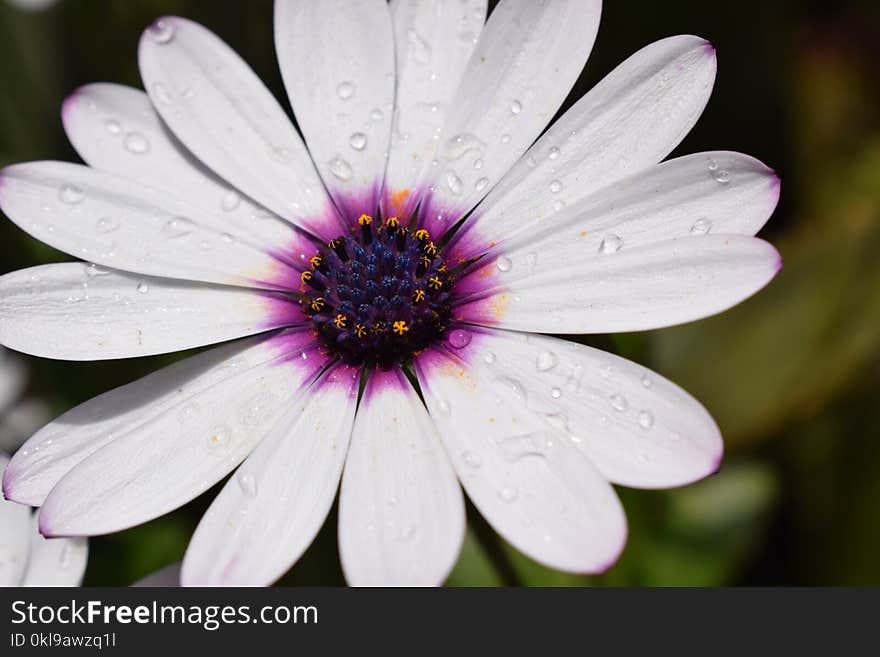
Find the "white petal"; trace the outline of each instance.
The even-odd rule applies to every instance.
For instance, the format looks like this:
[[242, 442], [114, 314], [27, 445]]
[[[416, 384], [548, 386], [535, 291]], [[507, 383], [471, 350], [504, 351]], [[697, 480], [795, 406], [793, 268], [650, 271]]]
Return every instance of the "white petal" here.
[[394, 45], [389, 9], [385, 0], [279, 0], [275, 5], [275, 42], [281, 71], [296, 119], [323, 180], [344, 217], [352, 219], [363, 213], [373, 215], [377, 208], [384, 175], [390, 133], [395, 86]]
[[26, 381], [26, 377], [24, 365], [12, 354], [0, 346], [0, 413], [5, 412], [18, 397], [24, 388]]
[[158, 112], [180, 141], [206, 165], [232, 185], [280, 216], [324, 239], [330, 239], [340, 231], [337, 218], [301, 139], [277, 101], [243, 60], [213, 33], [192, 21], [176, 17], [162, 17], [146, 30], [140, 42], [139, 65], [145, 86]]
[[180, 587], [180, 580], [181, 562], [174, 562], [148, 575], [132, 584], [131, 587], [164, 588]]
[[[214, 385], [237, 376], [241, 371], [278, 360], [281, 348], [292, 355], [300, 343], [307, 357], [308, 334], [288, 332], [271, 338], [260, 336], [221, 346], [184, 359], [133, 382], [102, 394], [77, 406], [51, 422], [30, 438], [16, 454], [6, 472], [4, 490], [11, 499], [34, 506], [42, 505], [49, 492], [64, 475], [87, 457], [115, 439], [145, 426], [156, 417], [169, 414], [182, 404], [194, 404], [200, 395], [208, 393]], [[289, 344], [282, 345], [285, 334]]]
[[[0, 586], [4, 587], [20, 585], [22, 577], [26, 570], [31, 537], [31, 507], [8, 501], [0, 494]], [[9, 460], [7, 455], [0, 452], [0, 472], [4, 471]]]
[[601, 6], [600, 0], [556, 0], [552, 2], [535, 2], [531, 0], [503, 0], [492, 12], [457, 93], [441, 138], [440, 154], [433, 178], [433, 191], [420, 210], [420, 221], [429, 230], [441, 232], [477, 204], [502, 177], [545, 128], [561, 105], [582, 69], [591, 50], [597, 32]]
[[487, 9], [485, 0], [449, 2], [445, 0], [392, 0], [391, 6], [397, 66], [397, 89], [390, 152], [382, 200], [384, 216], [410, 217], [424, 194], [432, 162], [437, 156], [438, 137], [447, 115], [452, 109], [453, 99], [482, 29]]
[[460, 360], [451, 350], [440, 349], [423, 353], [416, 360], [416, 370], [431, 416], [437, 424], [460, 480], [471, 500], [494, 528], [518, 549], [537, 561], [556, 569], [574, 572], [602, 572], [616, 560], [626, 540], [626, 522], [623, 510], [612, 488], [583, 453], [549, 424], [525, 407], [525, 390], [519, 381], [498, 375], [483, 359]]
[[468, 356], [498, 379], [519, 384], [522, 392], [521, 409], [533, 413], [559, 434], [560, 439], [569, 440], [587, 456], [605, 478], [617, 484], [643, 488], [671, 487], [690, 483], [716, 471], [724, 450], [718, 427], [702, 405], [680, 388], [652, 371], [612, 354], [572, 342], [535, 335], [487, 329], [461, 329], [470, 337]]
[[359, 369], [337, 366], [294, 402], [269, 434], [239, 468], [214, 501], [198, 526], [186, 553], [181, 582], [188, 586], [265, 586], [275, 581], [301, 556], [321, 528], [336, 495], [354, 419], [360, 376]]
[[289, 326], [302, 322], [302, 315], [295, 301], [277, 293], [141, 276], [104, 269], [84, 263], [59, 263], [20, 270], [0, 277], [0, 342], [7, 347], [36, 356], [69, 360], [98, 360], [148, 355], [178, 351], [250, 335], [281, 326]]
[[63, 162], [32, 162], [8, 167], [0, 171], [0, 207], [21, 228], [38, 239], [71, 255], [107, 266], [144, 274], [208, 282], [283, 289], [296, 274], [282, 261], [242, 234], [237, 239], [224, 231], [212, 217], [196, 207], [153, 188], [81, 165]]
[[551, 251], [535, 258], [535, 251], [505, 262], [502, 272], [493, 261], [472, 275], [495, 277], [489, 291], [476, 300], [456, 309], [456, 317], [463, 321], [541, 333], [600, 333], [643, 330], [675, 325], [713, 315], [741, 302], [765, 286], [781, 268], [781, 258], [772, 245], [757, 238], [738, 235], [704, 235], [670, 240], [605, 254], [600, 258], [589, 257], [574, 261], [563, 259]]
[[489, 241], [508, 236], [520, 229], [588, 197], [592, 193], [615, 181], [659, 162], [669, 154], [694, 125], [705, 107], [712, 89], [716, 70], [715, 52], [711, 45], [698, 37], [677, 36], [654, 43], [629, 58], [582, 98], [550, 128], [490, 193], [478, 209], [474, 220], [482, 237]]
[[[548, 254], [557, 259], [578, 261], [601, 258], [610, 238], [626, 249], [674, 238], [708, 233], [754, 235], [762, 228], [776, 207], [780, 193], [780, 180], [771, 169], [752, 157], [735, 152], [704, 152], [681, 157], [651, 167], [592, 193], [555, 212], [549, 206], [552, 193], [545, 192], [544, 212], [525, 201], [484, 224], [482, 217], [455, 234], [460, 247], [453, 246], [452, 261], [482, 254], [497, 244], [495, 251], [512, 258], [531, 252], [539, 258]], [[531, 199], [541, 195], [534, 189]]]
[[[280, 416], [299, 395], [301, 386], [308, 381], [323, 367], [325, 359], [318, 354], [314, 344], [303, 346], [310, 335], [294, 334], [273, 338], [259, 348], [238, 354], [218, 368], [216, 379], [193, 394], [179, 393], [171, 404], [160, 399], [160, 411], [149, 409], [143, 422], [112, 438], [61, 478], [51, 491], [41, 508], [41, 532], [48, 536], [76, 536], [109, 533], [147, 521], [170, 511], [198, 496], [225, 476], [266, 436]], [[99, 441], [106, 438], [102, 426]], [[299, 358], [300, 353], [306, 353], [307, 359]]]
[[79, 88], [65, 101], [62, 116], [66, 133], [79, 154], [92, 167], [110, 173], [118, 174], [159, 190], [198, 207], [203, 213], [202, 218], [218, 231], [235, 240], [253, 244], [270, 254], [285, 249], [290, 255], [308, 244], [305, 237], [289, 223], [280, 219], [230, 187], [198, 161], [173, 137], [156, 112], [147, 94], [140, 90], [116, 84], [98, 83]]
[[424, 406], [400, 369], [374, 373], [365, 390], [357, 416], [340, 492], [339, 517], [339, 549], [344, 573], [349, 584], [361, 586], [441, 585], [454, 565], [464, 537], [464, 506], [461, 491], [435, 427]]
[[44, 538], [38, 531], [39, 511], [33, 514], [31, 526], [31, 544], [27, 569], [22, 580], [22, 586], [39, 587], [68, 587], [79, 586], [82, 582], [88, 559], [88, 540], [84, 538]]

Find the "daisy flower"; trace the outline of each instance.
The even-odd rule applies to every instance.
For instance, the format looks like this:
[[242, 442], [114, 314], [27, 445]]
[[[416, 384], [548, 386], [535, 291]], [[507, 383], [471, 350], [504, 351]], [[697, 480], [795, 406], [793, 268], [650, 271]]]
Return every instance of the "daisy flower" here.
[[[88, 558], [88, 544], [85, 538], [44, 538], [38, 531], [38, 514], [29, 507], [4, 499], [0, 495], [0, 586], [6, 587], [23, 586], [80, 586]], [[0, 473], [7, 465], [10, 457], [0, 452]]]
[[625, 61], [543, 133], [583, 68], [599, 26], [599, 0], [502, 0], [486, 22], [485, 1], [279, 0], [275, 6], [275, 43], [284, 82], [300, 132], [246, 63], [209, 30], [184, 18], [161, 17], [142, 36], [138, 61], [146, 92], [107, 83], [79, 88], [63, 106], [64, 129], [88, 166], [54, 161], [6, 167], [0, 179], [0, 207], [32, 236], [90, 263], [51, 264], [0, 278], [0, 343], [33, 355], [72, 360], [125, 358], [188, 349], [231, 340], [76, 407], [37, 433], [12, 460], [3, 482], [9, 499], [42, 506], [39, 527], [45, 536], [85, 536], [117, 531], [168, 513], [233, 473], [195, 530], [181, 567], [184, 585], [270, 584], [288, 570], [315, 537], [339, 491], [339, 551], [350, 584], [441, 584], [456, 560], [465, 526], [462, 488], [491, 525], [516, 548], [549, 567], [580, 573], [601, 572], [616, 560], [626, 540], [626, 517], [611, 484], [656, 489], [693, 482], [716, 470], [723, 450], [719, 430], [702, 405], [663, 377], [615, 355], [545, 335], [646, 330], [694, 320], [724, 310], [760, 290], [781, 267], [775, 248], [754, 236], [772, 213], [780, 192], [776, 175], [751, 157], [731, 152], [702, 153], [662, 162], [697, 120], [709, 97], [716, 70], [715, 51], [701, 38], [680, 35], [651, 44]]

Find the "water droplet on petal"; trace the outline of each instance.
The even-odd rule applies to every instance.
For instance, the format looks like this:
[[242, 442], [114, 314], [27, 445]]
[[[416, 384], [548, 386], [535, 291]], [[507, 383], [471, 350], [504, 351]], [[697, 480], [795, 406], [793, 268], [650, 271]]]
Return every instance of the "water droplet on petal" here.
[[554, 146], [549, 149], [548, 156], [549, 159], [554, 160], [558, 158], [560, 154], [560, 150], [559, 148]]
[[641, 380], [642, 385], [646, 388], [650, 388], [652, 384], [652, 382], [649, 376], [648, 375], [644, 375]]
[[84, 200], [85, 196], [82, 190], [73, 185], [64, 185], [59, 192], [59, 196], [62, 202], [72, 205], [78, 204]]
[[608, 254], [612, 254], [617, 252], [621, 249], [623, 242], [619, 236], [615, 234], [611, 234], [604, 238], [600, 244], [599, 249], [601, 253]]
[[140, 282], [137, 287], [137, 291], [142, 294], [144, 294], [148, 293], [150, 288], [148, 284], [144, 282]]
[[352, 178], [353, 172], [351, 165], [343, 159], [336, 157], [328, 163], [330, 171], [335, 177], [342, 181], [347, 181]]
[[474, 187], [476, 191], [481, 191], [487, 187], [489, 183], [489, 179], [485, 177], [480, 177], [475, 183]]
[[423, 64], [430, 62], [431, 50], [430, 45], [413, 29], [408, 29], [407, 34], [408, 41], [415, 60], [416, 61]]
[[620, 394], [616, 393], [611, 395], [609, 399], [611, 405], [613, 409], [619, 412], [623, 412], [627, 410], [628, 406], [628, 403], [625, 397]]
[[381, 121], [384, 115], [382, 111], [378, 108], [373, 108], [370, 113], [370, 119], [374, 122]]
[[482, 458], [477, 454], [470, 451], [466, 451], [462, 454], [462, 458], [466, 465], [474, 469], [479, 468], [482, 464]]
[[554, 180], [550, 183], [549, 188], [552, 193], [559, 193], [563, 187], [562, 183], [558, 180]]
[[167, 221], [162, 228], [162, 232], [170, 239], [176, 239], [187, 235], [195, 231], [196, 227], [190, 220], [180, 217], [176, 217]]
[[448, 170], [446, 173], [446, 181], [449, 188], [454, 194], [460, 194], [462, 190], [462, 186], [463, 184], [461, 179], [453, 170]]
[[250, 498], [255, 498], [257, 494], [257, 482], [255, 477], [253, 474], [245, 472], [239, 472], [237, 478], [240, 488], [245, 495]]
[[540, 371], [548, 371], [556, 367], [559, 361], [555, 353], [548, 351], [542, 351], [537, 358], [537, 369]]
[[486, 364], [490, 364], [490, 365], [496, 362], [497, 358], [494, 352], [488, 351], [487, 351], [484, 356], [484, 361]]
[[230, 212], [234, 210], [240, 205], [241, 199], [240, 195], [234, 190], [229, 190], [224, 195], [221, 204], [223, 211]]
[[501, 142], [504, 144], [508, 144], [511, 140], [511, 136], [506, 133], [501, 136]]
[[476, 170], [480, 170], [483, 166], [483, 160], [478, 158], [474, 160], [473, 164], [473, 168]]
[[720, 170], [715, 173], [714, 178], [719, 184], [725, 185], [729, 184], [731, 180], [731, 176], [728, 170]]
[[358, 132], [351, 135], [349, 139], [349, 144], [354, 150], [361, 151], [366, 147], [367, 141], [367, 137], [363, 132]]
[[553, 387], [551, 390], [551, 397], [554, 399], [558, 399], [561, 397], [562, 393], [561, 389], [557, 387]]
[[711, 223], [708, 219], [700, 218], [693, 225], [690, 230], [690, 233], [694, 235], [704, 235], [710, 232], [711, 228]]
[[112, 232], [118, 229], [120, 225], [118, 220], [112, 217], [103, 217], [96, 222], [95, 229], [97, 233], [104, 234]]
[[156, 43], [162, 45], [169, 43], [173, 39], [175, 32], [175, 28], [173, 24], [166, 20], [162, 19], [158, 19], [147, 28], [147, 35]]
[[105, 122], [105, 126], [108, 132], [114, 135], [119, 135], [122, 130], [121, 126], [119, 122], [113, 119], [110, 119]]
[[498, 491], [498, 495], [501, 500], [505, 502], [510, 503], [516, 500], [518, 496], [518, 492], [516, 488], [510, 487], [503, 487]]
[[458, 349], [463, 348], [471, 342], [471, 335], [469, 331], [457, 329], [450, 332], [448, 340], [451, 346]]
[[342, 99], [348, 99], [352, 97], [355, 92], [355, 88], [352, 83], [347, 81], [342, 81], [337, 87], [337, 95]]
[[510, 103], [510, 110], [512, 114], [517, 115], [521, 113], [522, 109], [522, 105], [520, 101], [515, 100]]
[[398, 540], [401, 542], [408, 542], [412, 540], [415, 535], [416, 531], [416, 527], [413, 525], [407, 525], [400, 530], [398, 534]]
[[710, 172], [713, 172], [717, 170], [719, 166], [717, 162], [714, 160], [710, 159], [708, 162], [708, 168]]
[[639, 412], [638, 417], [638, 422], [639, 426], [646, 430], [651, 428], [654, 423], [654, 417], [652, 413], [648, 410], [644, 410]]
[[504, 256], [500, 256], [496, 261], [496, 265], [499, 271], [506, 272], [510, 271], [512, 267], [512, 261], [508, 258]]
[[137, 132], [130, 132], [125, 137], [123, 143], [125, 149], [134, 154], [144, 154], [149, 152], [150, 148], [150, 142], [145, 136]]

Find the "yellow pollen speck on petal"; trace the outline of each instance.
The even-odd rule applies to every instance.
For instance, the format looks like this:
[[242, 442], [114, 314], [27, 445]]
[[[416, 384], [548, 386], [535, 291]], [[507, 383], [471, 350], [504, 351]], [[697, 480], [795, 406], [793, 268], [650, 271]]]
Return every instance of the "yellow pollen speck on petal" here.
[[581, 231], [580, 235], [582, 238], [587, 236], [588, 232], [586, 231]]
[[360, 226], [370, 225], [372, 222], [372, 217], [368, 215], [364, 214], [363, 214], [358, 218], [358, 222]]
[[424, 300], [426, 296], [426, 295], [425, 291], [421, 289], [417, 289], [414, 294], [414, 302], [418, 303], [419, 302]]
[[399, 211], [406, 199], [409, 197], [410, 193], [409, 189], [405, 188], [397, 192], [391, 194], [390, 199], [392, 205], [395, 209]]
[[400, 320], [393, 323], [393, 332], [401, 336], [408, 331], [409, 331], [409, 327], [407, 325], [405, 321]]
[[442, 288], [442, 282], [439, 277], [434, 276], [429, 279], [428, 284], [436, 290]]
[[346, 315], [338, 314], [334, 320], [334, 323], [337, 328], [345, 328], [347, 320]]

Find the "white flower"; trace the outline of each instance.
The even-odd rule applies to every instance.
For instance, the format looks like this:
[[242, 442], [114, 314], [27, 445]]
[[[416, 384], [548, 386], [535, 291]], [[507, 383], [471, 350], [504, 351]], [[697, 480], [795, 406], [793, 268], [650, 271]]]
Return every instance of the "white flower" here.
[[[45, 538], [37, 531], [38, 521], [38, 512], [34, 512], [30, 507], [9, 501], [0, 496], [0, 586], [80, 586], [88, 558], [88, 541], [83, 538]], [[9, 460], [8, 456], [0, 452], [0, 473], [4, 470]]]
[[[339, 543], [344, 573], [351, 584], [441, 584], [458, 556], [465, 525], [461, 486], [495, 529], [522, 552], [554, 568], [592, 574], [612, 565], [626, 541], [626, 517], [610, 483], [651, 489], [686, 484], [717, 470], [723, 448], [718, 428], [700, 404], [665, 378], [612, 354], [538, 334], [645, 330], [698, 319], [729, 308], [763, 287], [781, 267], [774, 247], [754, 237], [776, 206], [780, 186], [773, 172], [752, 158], [732, 152], [700, 153], [659, 164], [691, 129], [707, 102], [717, 70], [714, 49], [699, 37], [681, 36], [658, 41], [633, 55], [540, 136], [582, 69], [598, 29], [599, 0], [501, 1], [484, 27], [485, 2], [345, 0], [276, 2], [275, 35], [281, 71], [305, 145], [281, 107], [242, 60], [207, 29], [182, 18], [162, 18], [146, 30], [138, 57], [147, 94], [113, 84], [86, 85], [65, 102], [62, 118], [71, 141], [90, 167], [54, 161], [16, 165], [1, 172], [0, 207], [23, 229], [54, 247], [98, 264], [55, 263], [0, 278], [0, 342], [27, 353], [76, 361], [161, 354], [254, 335], [210, 350], [77, 407], [37, 433], [12, 461], [3, 483], [10, 499], [42, 506], [41, 529], [46, 536], [112, 533], [169, 512], [205, 491], [239, 466], [202, 520], [187, 550], [181, 576], [184, 584], [271, 584], [306, 550], [331, 508], [340, 480]], [[402, 366], [411, 361], [424, 404]], [[361, 370], [371, 373], [359, 400]]]

